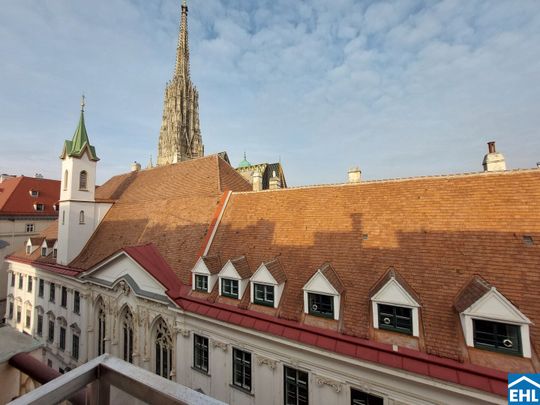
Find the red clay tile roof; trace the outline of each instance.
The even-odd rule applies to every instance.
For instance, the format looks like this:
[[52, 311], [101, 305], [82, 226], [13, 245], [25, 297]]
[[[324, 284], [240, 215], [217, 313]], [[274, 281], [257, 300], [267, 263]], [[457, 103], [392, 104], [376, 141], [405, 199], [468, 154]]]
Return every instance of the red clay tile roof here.
[[278, 256], [288, 279], [280, 303], [280, 317], [299, 321], [303, 309], [302, 288], [322, 262], [329, 262], [349, 292], [344, 306], [341, 333], [367, 338], [371, 326], [369, 308], [370, 290], [390, 267], [395, 267], [421, 300], [422, 346], [427, 353], [463, 361], [464, 339], [455, 332], [458, 322], [453, 300], [474, 274], [478, 274], [492, 284], [533, 322], [530, 330], [534, 350], [540, 353], [540, 303], [537, 286], [540, 282], [540, 244], [523, 244], [522, 235], [530, 235], [540, 240], [540, 169], [389, 181], [232, 194], [208, 254], [219, 254], [223, 261], [242, 255], [256, 268], [269, 258]]
[[249, 265], [245, 256], [241, 256], [230, 260], [232, 265], [234, 266], [239, 275], [242, 279], [248, 279], [252, 276], [252, 271], [250, 269]]
[[219, 256], [203, 256], [202, 259], [204, 262], [207, 268], [211, 274], [217, 274], [221, 271], [222, 267], [221, 262]]
[[323, 274], [328, 281], [335, 289], [339, 294], [343, 294], [345, 290], [345, 288], [339, 277], [332, 267], [329, 263], [325, 263], [320, 269], [322, 274]]
[[[54, 209], [54, 205], [58, 202], [60, 194], [60, 181], [54, 180], [21, 176], [14, 178], [10, 178], [0, 183], [0, 216], [25, 216], [48, 217], [58, 217], [58, 212]], [[33, 208], [35, 203], [40, 203], [44, 204], [44, 211], [37, 211]], [[32, 197], [30, 193], [32, 189], [40, 194], [36, 197]]]
[[468, 308], [488, 292], [489, 292], [492, 287], [490, 284], [478, 276], [474, 276], [461, 292], [459, 294], [455, 301], [454, 306], [457, 312], [461, 313]]
[[98, 188], [97, 193], [103, 198], [118, 198], [78, 257], [69, 265], [74, 268], [87, 270], [124, 247], [152, 243], [184, 284], [190, 284], [191, 270], [198, 258], [198, 254], [215, 210], [225, 189], [250, 190], [251, 186], [229, 165], [216, 155], [206, 157], [118, 176]]
[[285, 273], [278, 259], [277, 258], [270, 261], [264, 263], [265, 266], [270, 273], [279, 285], [285, 282], [286, 282], [287, 278]]

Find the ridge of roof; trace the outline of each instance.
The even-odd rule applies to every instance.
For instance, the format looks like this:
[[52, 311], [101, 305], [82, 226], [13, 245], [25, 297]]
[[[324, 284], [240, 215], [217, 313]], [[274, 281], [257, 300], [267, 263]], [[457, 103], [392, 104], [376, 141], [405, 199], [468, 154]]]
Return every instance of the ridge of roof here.
[[249, 194], [260, 193], [279, 192], [300, 190], [309, 189], [314, 189], [338, 187], [359, 187], [370, 184], [392, 183], [427, 180], [440, 180], [482, 176], [495, 176], [514, 175], [528, 173], [538, 173], [540, 176], [540, 170], [537, 168], [530, 168], [526, 169], [514, 169], [502, 171], [483, 172], [469, 172], [450, 174], [429, 175], [423, 176], [417, 176], [398, 178], [363, 180], [357, 183], [348, 183], [350, 182], [319, 184], [295, 186], [285, 188], [273, 189], [268, 189], [257, 191], [236, 191], [232, 194]]

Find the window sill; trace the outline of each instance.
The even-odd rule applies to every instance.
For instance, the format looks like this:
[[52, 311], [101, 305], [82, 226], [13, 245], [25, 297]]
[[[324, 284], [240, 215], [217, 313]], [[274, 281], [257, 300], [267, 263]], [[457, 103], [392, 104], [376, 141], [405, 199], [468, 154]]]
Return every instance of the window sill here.
[[205, 371], [192, 366], [191, 365], [191, 369], [197, 372], [198, 373], [208, 377], [212, 377], [211, 376], [208, 372], [205, 372]]
[[229, 386], [252, 397], [256, 396], [251, 392], [246, 389], [241, 387], [233, 384], [229, 384]]

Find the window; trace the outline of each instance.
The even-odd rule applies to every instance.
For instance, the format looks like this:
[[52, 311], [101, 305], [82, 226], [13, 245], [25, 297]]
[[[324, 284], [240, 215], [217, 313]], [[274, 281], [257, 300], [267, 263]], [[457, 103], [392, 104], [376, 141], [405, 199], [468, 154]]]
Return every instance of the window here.
[[30, 195], [33, 197], [38, 197], [39, 195], [39, 191], [35, 190], [30, 190]]
[[55, 324], [54, 319], [49, 319], [48, 326], [48, 342], [53, 343], [54, 341], [54, 332]]
[[57, 203], [56, 202], [53, 206], [54, 211], [58, 211], [59, 209], [59, 204]]
[[85, 224], [85, 215], [84, 211], [81, 210], [79, 214], [79, 224]]
[[74, 313], [79, 314], [80, 312], [80, 294], [78, 291], [74, 291], [74, 296], [73, 311]]
[[285, 366], [284, 369], [284, 399], [285, 405], [306, 405], [309, 403], [308, 392], [308, 373]]
[[35, 224], [26, 224], [26, 233], [31, 233], [35, 231]]
[[86, 171], [82, 171], [80, 172], [79, 183], [79, 189], [82, 190], [87, 190], [87, 173]]
[[49, 358], [47, 361], [47, 366], [50, 368], [52, 368], [52, 362]]
[[14, 272], [12, 272], [11, 275], [11, 287], [14, 287], [15, 285], [15, 278], [16, 276]]
[[97, 350], [98, 356], [104, 354], [105, 352], [106, 325], [106, 318], [105, 309], [102, 301], [100, 301], [98, 305], [98, 317], [97, 321], [98, 325], [97, 346], [98, 344]]
[[28, 309], [26, 310], [25, 325], [26, 328], [30, 328], [31, 322], [31, 311], [32, 310]]
[[34, 209], [37, 211], [44, 211], [44, 204], [42, 203], [37, 203], [35, 204], [34, 205]]
[[23, 275], [21, 274], [19, 274], [19, 278], [18, 287], [19, 289], [23, 289]]
[[37, 316], [37, 334], [38, 336], [42, 336], [43, 332], [43, 315], [39, 314]]
[[72, 339], [72, 357], [77, 360], [78, 360], [79, 356], [79, 336], [75, 334], [73, 334]]
[[28, 292], [32, 292], [33, 286], [33, 280], [32, 276], [28, 276], [27, 291]]
[[55, 302], [55, 285], [54, 283], [50, 283], [49, 296], [49, 301], [53, 303]]
[[223, 296], [234, 298], [239, 298], [238, 281], [239, 280], [235, 280], [222, 278], [221, 280], [222, 286], [221, 291]]
[[9, 319], [13, 319], [14, 307], [13, 301], [12, 303], [11, 301], [9, 304], [9, 313], [8, 317]]
[[66, 332], [66, 328], [61, 326], [60, 328], [59, 345], [59, 349], [63, 351], [65, 350]]
[[57, 258], [57, 248], [54, 248], [53, 251], [53, 258]]
[[45, 257], [46, 255], [47, 257], [47, 249], [46, 247], [42, 247], [41, 250], [41, 256]]
[[63, 308], [67, 308], [67, 288], [64, 286], [62, 286], [61, 289], [61, 305]]
[[67, 190], [68, 182], [68, 172], [66, 169], [64, 173], [63, 186], [63, 190], [65, 191]]
[[133, 317], [131, 311], [126, 307], [123, 317], [122, 321], [123, 339], [123, 359], [131, 363], [133, 362], [133, 338], [134, 332]]
[[377, 396], [371, 395], [362, 391], [351, 388], [351, 405], [383, 405], [384, 403], [383, 398]]
[[31, 250], [32, 246], [31, 245], [27, 245], [26, 248], [26, 254], [31, 254]]
[[379, 328], [390, 330], [407, 334], [413, 334], [412, 315], [412, 308], [407, 308], [382, 304], [378, 304]]
[[208, 290], [208, 276], [195, 274], [195, 290], [200, 291], [207, 292]]
[[19, 323], [21, 323], [22, 314], [22, 310], [21, 306], [17, 306], [16, 322]]
[[309, 314], [324, 317], [334, 319], [334, 311], [333, 307], [334, 297], [327, 295], [312, 293], [308, 293], [308, 304]]
[[521, 345], [520, 326], [496, 322], [473, 319], [474, 347], [512, 354], [521, 355], [522, 351]]
[[172, 338], [169, 330], [163, 319], [161, 319], [156, 323], [155, 340], [155, 373], [167, 379], [171, 379], [172, 357], [172, 350], [173, 346], [172, 342]]
[[45, 297], [44, 296], [44, 281], [43, 279], [39, 279], [38, 292], [38, 296], [41, 298]]
[[62, 213], [62, 225], [66, 224], [65, 223], [65, 210], [63, 210]]
[[254, 288], [254, 303], [256, 304], [274, 307], [274, 286], [261, 284], [253, 284]]
[[208, 338], [198, 335], [194, 335], [194, 365], [193, 363], [194, 368], [205, 373], [208, 373], [208, 358], [209, 354], [208, 343]]
[[251, 391], [251, 353], [240, 350], [235, 348], [233, 351], [233, 385], [248, 391]]

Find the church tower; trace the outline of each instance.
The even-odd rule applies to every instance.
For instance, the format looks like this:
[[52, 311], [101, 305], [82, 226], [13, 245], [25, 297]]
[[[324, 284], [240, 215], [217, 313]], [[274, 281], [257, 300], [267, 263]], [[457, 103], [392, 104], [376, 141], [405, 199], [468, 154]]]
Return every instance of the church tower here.
[[66, 140], [60, 158], [62, 162], [62, 176], [59, 206], [57, 263], [66, 265], [78, 255], [92, 234], [98, 220], [95, 216], [95, 204], [96, 166], [98, 159], [95, 149], [90, 143], [84, 122], [84, 110], [85, 104], [83, 95], [81, 106], [80, 119], [72, 140]]
[[180, 28], [177, 49], [176, 64], [173, 78], [166, 85], [161, 129], [159, 139], [157, 165], [164, 165], [204, 156], [204, 148], [200, 131], [199, 120], [198, 92], [191, 81], [190, 76], [187, 21], [188, 8], [184, 0], [181, 7]]

